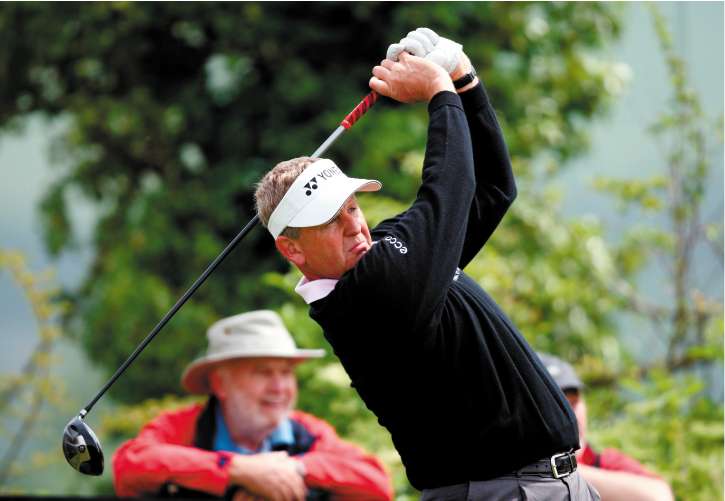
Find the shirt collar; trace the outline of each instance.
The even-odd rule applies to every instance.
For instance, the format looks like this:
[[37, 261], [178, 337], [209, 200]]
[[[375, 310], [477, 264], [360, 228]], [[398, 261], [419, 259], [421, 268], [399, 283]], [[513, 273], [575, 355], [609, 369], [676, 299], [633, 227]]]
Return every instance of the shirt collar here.
[[295, 292], [299, 294], [304, 299], [307, 304], [310, 304], [329, 295], [333, 291], [338, 280], [334, 279], [319, 279], [311, 281], [303, 276], [300, 280], [295, 288]]
[[214, 450], [218, 451], [220, 450], [245, 454], [252, 454], [271, 451], [278, 450], [279, 446], [290, 446], [294, 445], [294, 435], [291, 422], [288, 418], [284, 419], [264, 440], [259, 450], [254, 451], [239, 445], [234, 442], [230, 434], [219, 405], [218, 402], [215, 411], [215, 420], [216, 428], [214, 440]]
[[[302, 276], [295, 288], [295, 292], [303, 298], [308, 305], [320, 299], [327, 297], [334, 289], [339, 280], [335, 279], [318, 279], [311, 281], [304, 276]], [[373, 241], [372, 245], [378, 244], [378, 241]]]

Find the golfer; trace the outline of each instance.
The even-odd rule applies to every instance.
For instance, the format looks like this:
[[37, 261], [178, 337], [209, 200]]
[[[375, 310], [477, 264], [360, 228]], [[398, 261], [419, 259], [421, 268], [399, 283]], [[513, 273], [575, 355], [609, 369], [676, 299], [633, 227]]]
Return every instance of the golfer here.
[[379, 190], [379, 181], [349, 178], [330, 160], [299, 158], [276, 165], [259, 183], [256, 194], [258, 214], [274, 238], [278, 251], [304, 274], [297, 288], [365, 403], [390, 432], [412, 485], [422, 491], [422, 499], [527, 500], [599, 499], [597, 493], [576, 473], [577, 423], [566, 399], [519, 331], [481, 287], [462, 271], [489, 239], [517, 194], [507, 150], [489, 98], [460, 46], [422, 27], [389, 48], [386, 60], [372, 69], [371, 89], [400, 102], [428, 102], [429, 128], [420, 188], [412, 205], [404, 212], [370, 230], [356, 200], [355, 192]]

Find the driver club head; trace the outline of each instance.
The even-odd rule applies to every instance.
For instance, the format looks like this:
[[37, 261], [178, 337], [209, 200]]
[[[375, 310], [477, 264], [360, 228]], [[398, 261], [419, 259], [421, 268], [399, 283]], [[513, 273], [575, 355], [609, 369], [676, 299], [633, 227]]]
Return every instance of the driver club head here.
[[101, 445], [98, 439], [90, 427], [85, 423], [80, 414], [66, 424], [63, 434], [62, 445], [64, 455], [68, 463], [75, 469], [84, 474], [97, 476], [102, 474], [104, 467], [104, 459]]

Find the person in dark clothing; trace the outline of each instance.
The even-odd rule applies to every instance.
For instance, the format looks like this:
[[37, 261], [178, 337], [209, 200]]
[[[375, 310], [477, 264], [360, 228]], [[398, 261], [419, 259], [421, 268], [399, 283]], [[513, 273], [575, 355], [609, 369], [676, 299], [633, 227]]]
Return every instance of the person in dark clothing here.
[[664, 479], [633, 458], [614, 448], [607, 448], [601, 451], [596, 451], [586, 438], [588, 427], [587, 407], [584, 395], [584, 385], [574, 369], [568, 362], [550, 354], [538, 353], [545, 366], [566, 397], [572, 408], [577, 419], [580, 438], [580, 448], [576, 453], [580, 473], [600, 494], [602, 501], [673, 501], [672, 489]]
[[491, 298], [462, 271], [487, 242], [517, 194], [505, 143], [487, 94], [460, 46], [422, 27], [389, 48], [387, 59], [373, 69], [370, 87], [378, 93], [401, 102], [427, 102], [430, 121], [421, 184], [414, 202], [406, 211], [370, 230], [355, 198], [355, 191], [377, 191], [381, 184], [373, 180], [348, 178], [331, 160], [300, 158], [280, 163], [261, 180], [256, 193], [258, 215], [275, 239], [277, 250], [304, 274], [296, 290], [310, 306], [310, 316], [318, 322], [362, 399], [391, 434], [412, 485], [423, 492], [422, 499], [598, 499], [598, 495], [576, 472], [577, 425], [568, 403], [522, 335]]

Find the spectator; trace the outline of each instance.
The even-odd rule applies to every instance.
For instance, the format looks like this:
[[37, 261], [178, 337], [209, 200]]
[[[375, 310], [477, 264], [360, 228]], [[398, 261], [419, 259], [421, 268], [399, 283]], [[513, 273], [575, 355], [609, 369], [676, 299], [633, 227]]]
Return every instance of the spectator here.
[[182, 385], [189, 393], [210, 395], [208, 401], [161, 414], [143, 428], [138, 436], [122, 445], [113, 456], [114, 486], [118, 496], [167, 495], [228, 497], [235, 500], [252, 499], [291, 500], [314, 499], [344, 499], [387, 500], [393, 498], [390, 479], [377, 459], [338, 437], [332, 426], [320, 419], [293, 409], [298, 394], [294, 367], [303, 360], [323, 356], [323, 350], [299, 350], [278, 315], [271, 311], [255, 311], [219, 320], [208, 329], [208, 354], [190, 364], [182, 375]]
[[587, 409], [583, 393], [584, 386], [571, 365], [552, 355], [539, 353], [539, 355], [548, 370], [567, 398], [577, 418], [581, 448], [577, 452], [577, 459], [581, 475], [599, 491], [602, 501], [669, 501], [673, 499], [670, 487], [663, 479], [646, 468], [636, 460], [615, 449], [606, 449], [597, 453], [586, 440], [587, 422]]

